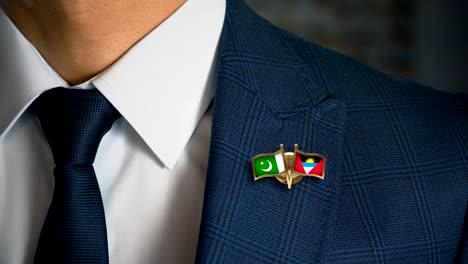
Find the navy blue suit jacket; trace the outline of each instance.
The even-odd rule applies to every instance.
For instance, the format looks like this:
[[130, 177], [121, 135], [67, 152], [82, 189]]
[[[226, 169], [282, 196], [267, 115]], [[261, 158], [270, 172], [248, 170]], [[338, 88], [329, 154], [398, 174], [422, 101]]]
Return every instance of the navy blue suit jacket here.
[[[210, 152], [203, 213], [197, 256], [197, 263], [452, 263], [467, 258], [466, 218], [468, 195], [468, 167], [467, 144], [468, 138], [467, 97], [439, 92], [402, 79], [391, 77], [376, 71], [350, 58], [301, 39], [274, 26], [257, 15], [240, 0], [228, 0], [226, 16], [220, 46]], [[277, 151], [280, 144], [284, 144], [286, 151], [292, 151], [296, 142], [302, 151], [321, 153], [328, 158], [325, 179], [305, 178], [291, 189], [271, 178], [253, 182], [250, 158], [257, 154]]]

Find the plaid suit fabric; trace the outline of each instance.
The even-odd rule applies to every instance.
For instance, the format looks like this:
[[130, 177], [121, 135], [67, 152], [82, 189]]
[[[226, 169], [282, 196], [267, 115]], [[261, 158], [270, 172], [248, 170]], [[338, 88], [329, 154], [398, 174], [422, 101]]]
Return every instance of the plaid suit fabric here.
[[[227, 4], [225, 23], [220, 44], [217, 86], [203, 214], [196, 263], [452, 263], [466, 258], [466, 244], [462, 238], [468, 198], [468, 176], [466, 96], [447, 94], [382, 74], [345, 56], [305, 41], [272, 25], [255, 14], [241, 0], [230, 0]], [[276, 151], [282, 143], [288, 152], [297, 143], [302, 151], [321, 153], [328, 158], [325, 179], [305, 178], [290, 190], [272, 178], [254, 182], [249, 159], [256, 154]]]

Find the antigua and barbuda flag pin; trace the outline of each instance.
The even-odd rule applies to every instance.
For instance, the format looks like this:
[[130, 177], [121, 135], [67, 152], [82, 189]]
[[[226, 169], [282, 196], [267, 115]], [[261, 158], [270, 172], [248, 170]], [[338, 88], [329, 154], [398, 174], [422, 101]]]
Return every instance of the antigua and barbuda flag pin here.
[[294, 152], [284, 152], [284, 147], [282, 143], [279, 150], [273, 153], [266, 153], [257, 155], [251, 158], [254, 178], [255, 181], [263, 178], [274, 177], [283, 184], [287, 184], [289, 190], [292, 186], [292, 185], [297, 183], [304, 177], [315, 177], [323, 180], [325, 176], [326, 163], [327, 161], [325, 156], [317, 153], [306, 153], [299, 150], [297, 144], [294, 145]]

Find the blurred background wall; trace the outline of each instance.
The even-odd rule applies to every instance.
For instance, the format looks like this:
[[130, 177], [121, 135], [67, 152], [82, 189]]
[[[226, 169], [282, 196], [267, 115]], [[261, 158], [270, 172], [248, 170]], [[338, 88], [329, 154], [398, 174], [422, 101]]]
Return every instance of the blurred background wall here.
[[462, 0], [278, 0], [246, 0], [252, 8], [272, 22], [300, 36], [353, 57], [382, 71], [403, 76], [442, 90], [454, 92], [468, 92], [468, 18], [468, 0]]

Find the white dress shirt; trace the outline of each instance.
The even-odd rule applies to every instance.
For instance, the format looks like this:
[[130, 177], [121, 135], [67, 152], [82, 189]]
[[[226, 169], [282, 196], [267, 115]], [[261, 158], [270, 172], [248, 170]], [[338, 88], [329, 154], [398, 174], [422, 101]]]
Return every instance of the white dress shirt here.
[[[115, 63], [99, 75], [84, 83], [70, 88], [97, 89], [110, 101], [123, 116], [104, 137], [99, 147], [94, 166], [102, 194], [106, 217], [110, 263], [193, 263], [195, 258], [201, 214], [211, 126], [211, 112], [208, 108], [214, 94], [216, 52], [225, 14], [225, 1], [213, 0], [189, 0], [167, 19], [135, 45]], [[54, 188], [53, 159], [50, 148], [35, 116], [28, 110], [28, 106], [43, 92], [54, 87], [69, 87], [65, 81], [52, 69], [31, 44], [18, 30], [8, 17], [0, 9], [0, 264], [32, 263], [41, 228], [51, 201]]]

